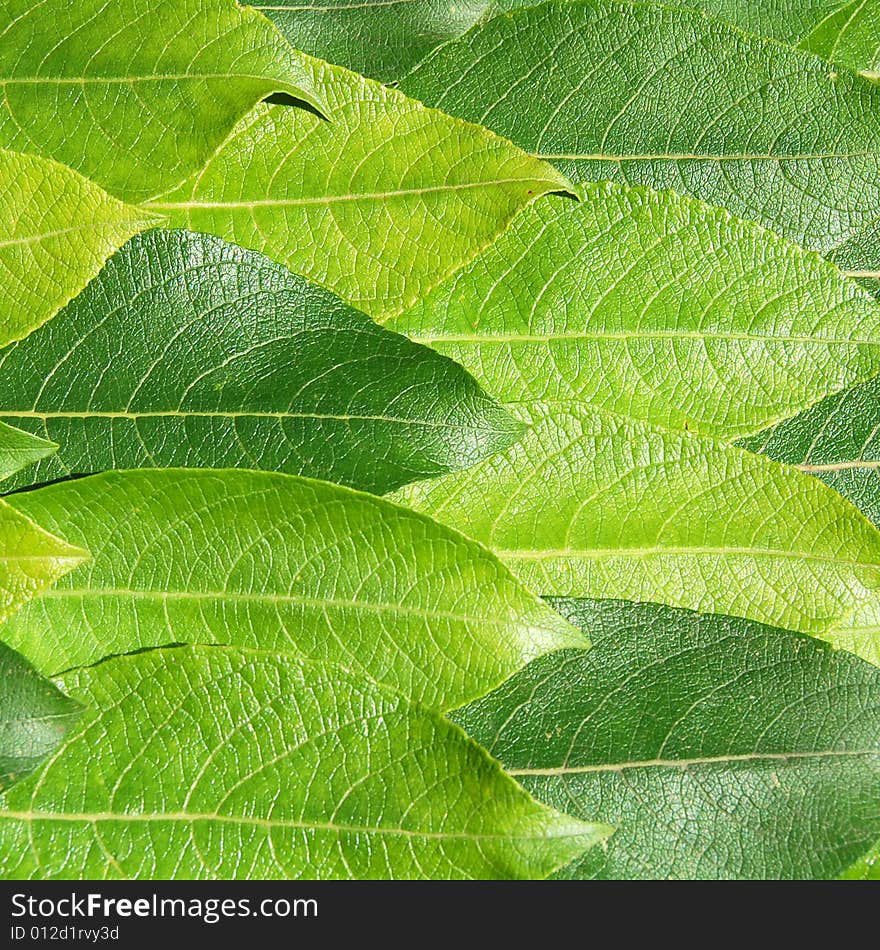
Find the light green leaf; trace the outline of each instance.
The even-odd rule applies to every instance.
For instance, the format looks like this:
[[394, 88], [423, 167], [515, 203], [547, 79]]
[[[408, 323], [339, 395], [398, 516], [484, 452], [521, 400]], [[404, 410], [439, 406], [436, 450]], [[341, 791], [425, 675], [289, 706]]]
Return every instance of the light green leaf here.
[[381, 328], [337, 298], [262, 256], [210, 237], [179, 232], [154, 231], [134, 239], [114, 257], [86, 290], [49, 324], [0, 353], [0, 417], [63, 446], [61, 453], [18, 478], [14, 485], [37, 484], [68, 475], [117, 468], [190, 466], [261, 468], [308, 475], [382, 493], [410, 481], [466, 467], [507, 446], [519, 435], [519, 425], [456, 364]]
[[94, 562], [3, 626], [3, 636], [47, 670], [66, 669], [123, 651], [130, 654], [66, 673], [58, 681], [65, 691], [92, 710], [79, 734], [63, 745], [41, 773], [0, 797], [0, 877], [543, 877], [607, 835], [607, 827], [570, 819], [538, 805], [439, 713], [489, 691], [532, 658], [557, 648], [587, 644], [586, 637], [526, 590], [484, 549], [441, 526], [382, 500], [321, 482], [268, 473], [158, 470], [100, 475], [13, 496], [14, 503], [94, 545]]
[[57, 451], [58, 446], [33, 435], [0, 422], [0, 482], [19, 471], [45, 459]]
[[728, 618], [702, 616], [650, 606], [575, 601], [556, 605], [589, 632], [596, 646], [589, 653], [566, 651], [535, 662], [494, 693], [454, 717], [540, 799], [616, 823], [617, 830], [604, 849], [595, 849], [564, 870], [561, 877], [646, 878], [824, 878], [837, 876], [880, 837], [880, 671], [852, 656], [788, 632]]
[[875, 375], [880, 367], [880, 307], [867, 293], [842, 277], [834, 266], [760, 228], [691, 199], [608, 183], [583, 186], [579, 205], [561, 198], [541, 202], [524, 211], [490, 248], [410, 310], [386, 324], [450, 356], [472, 371], [494, 395], [506, 402], [571, 400], [604, 408], [676, 430], [688, 429], [728, 440], [796, 414], [825, 395]]
[[[502, 13], [539, 4], [531, 0], [456, 0], [455, 4], [438, 0], [320, 0], [311, 4], [298, 0], [273, 0], [268, 4], [257, 4], [280, 28], [296, 47], [308, 53], [384, 81], [398, 80], [404, 73], [437, 46]], [[758, 35], [776, 38], [857, 70], [880, 71], [880, 9], [875, 0], [670, 0], [664, 0], [667, 6], [700, 9]]]
[[0, 642], [0, 791], [29, 774], [51, 753], [55, 750], [79, 719], [81, 707], [62, 693], [50, 682], [42, 677], [25, 660], [4, 644]]
[[[656, 5], [616, 4], [607, 0], [555, 3], [497, 18], [437, 50], [400, 83], [403, 92], [460, 118], [481, 122], [531, 152], [554, 160], [563, 172], [580, 181], [612, 180], [687, 193], [761, 224], [826, 255], [859, 239], [880, 221], [880, 84], [833, 68], [816, 56], [747, 34], [698, 13]], [[880, 273], [880, 241], [873, 241], [865, 271]]]
[[151, 214], [118, 201], [72, 170], [47, 159], [0, 150], [0, 275], [0, 345], [22, 338], [49, 319], [82, 289], [99, 270], [109, 256], [132, 236], [155, 221]]
[[852, 865], [842, 876], [844, 879], [853, 880], [880, 880], [880, 841], [867, 854]]
[[257, 108], [237, 127], [200, 173], [148, 207], [167, 215], [173, 225], [211, 233], [265, 253], [375, 317], [399, 312], [488, 245], [522, 207], [549, 191], [571, 190], [568, 181], [551, 166], [532, 158], [486, 130], [444, 116], [384, 86], [338, 68], [312, 60], [313, 81], [325, 91], [332, 124], [302, 110], [266, 105]]
[[87, 551], [72, 545], [50, 533], [4, 500], [0, 498], [0, 622], [14, 614], [21, 606], [54, 583], [61, 577], [82, 564], [88, 557]]
[[41, 773], [0, 796], [0, 878], [57, 878], [220, 879], [544, 877], [601, 839], [608, 829], [566, 817], [534, 802], [484, 752], [438, 714], [343, 669], [305, 663], [271, 650], [189, 647], [126, 656], [62, 677], [63, 687], [93, 710], [80, 733], [63, 746]]
[[77, 0], [3, 0], [4, 25], [0, 29], [0, 146], [35, 153], [68, 164], [116, 195], [134, 202], [159, 194], [201, 167], [238, 119], [270, 93], [283, 92], [321, 108], [323, 103], [301, 60], [264, 16], [231, 0]]
[[[880, 378], [874, 378], [843, 392], [829, 397], [802, 413], [739, 443], [744, 447], [790, 464], [819, 478], [851, 501], [876, 524], [880, 526]], [[822, 636], [837, 647], [848, 650], [880, 666], [880, 593], [877, 593]]]
[[876, 594], [821, 637], [839, 649], [847, 650], [880, 667], [880, 592]]
[[8, 622], [2, 638], [48, 674], [95, 662], [109, 655], [169, 644], [222, 644], [292, 653], [318, 662], [341, 664], [363, 676], [388, 682], [421, 702], [447, 708], [487, 691], [536, 655], [568, 645], [584, 645], [579, 633], [523, 588], [489, 552], [444, 527], [380, 499], [309, 479], [248, 471], [142, 470], [69, 481], [9, 497], [9, 506], [92, 551], [92, 560]]
[[514, 415], [533, 426], [520, 443], [468, 471], [400, 490], [396, 498], [487, 545], [532, 589], [546, 595], [652, 601], [706, 612], [731, 614], [808, 633], [824, 633], [880, 591], [880, 533], [853, 506], [815, 478], [760, 456], [686, 434], [671, 433], [578, 406], [517, 406]]

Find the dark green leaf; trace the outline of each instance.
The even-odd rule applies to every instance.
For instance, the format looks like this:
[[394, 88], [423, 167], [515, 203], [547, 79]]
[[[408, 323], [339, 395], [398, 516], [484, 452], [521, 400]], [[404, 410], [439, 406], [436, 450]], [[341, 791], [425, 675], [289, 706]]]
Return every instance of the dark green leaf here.
[[78, 703], [67, 697], [50, 682], [39, 675], [36, 670], [14, 651], [0, 642], [0, 791], [27, 775], [55, 750], [77, 722], [82, 710]]
[[880, 670], [848, 654], [791, 633], [728, 618], [703, 616], [645, 605], [569, 601], [556, 605], [590, 634], [595, 646], [589, 653], [566, 651], [536, 661], [491, 695], [454, 716], [539, 798], [574, 813], [600, 817], [618, 827], [605, 849], [595, 849], [561, 873], [566, 877], [647, 878], [803, 878], [836, 876], [859, 858], [880, 835]]
[[880, 273], [880, 241], [875, 240], [880, 213], [880, 84], [831, 67], [816, 56], [747, 34], [697, 13], [655, 5], [614, 3], [607, 0], [552, 4], [497, 18], [437, 50], [400, 83], [403, 92], [463, 119], [480, 122], [534, 154], [553, 160], [575, 181], [614, 179], [693, 195], [779, 232], [805, 246], [832, 257], [838, 249], [860, 245], [864, 256], [861, 274]]
[[521, 428], [455, 363], [380, 327], [333, 296], [260, 255], [203, 235], [155, 230], [131, 241], [60, 315], [23, 341], [0, 352], [0, 418], [61, 445], [60, 453], [18, 478], [16, 485], [40, 483], [70, 474], [139, 467], [248, 467], [308, 475], [382, 493], [412, 480], [463, 468], [511, 444]]

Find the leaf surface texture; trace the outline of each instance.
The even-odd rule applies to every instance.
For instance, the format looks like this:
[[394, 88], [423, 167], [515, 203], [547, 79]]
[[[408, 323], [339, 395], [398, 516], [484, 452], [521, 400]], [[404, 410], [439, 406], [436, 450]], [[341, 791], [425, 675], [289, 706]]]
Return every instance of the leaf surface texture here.
[[401, 489], [397, 499], [487, 545], [530, 587], [543, 595], [650, 601], [711, 613], [726, 613], [812, 634], [825, 633], [880, 591], [880, 534], [857, 509], [815, 478], [757, 455], [686, 434], [675, 434], [588, 409], [537, 404], [516, 407], [516, 415], [531, 427], [521, 442], [466, 472]]
[[499, 17], [436, 50], [400, 84], [405, 93], [463, 119], [481, 122], [529, 151], [552, 160], [576, 181], [614, 180], [692, 195], [777, 231], [800, 244], [832, 257], [839, 248], [862, 242], [865, 278], [880, 271], [880, 242], [876, 241], [880, 209], [880, 84], [832, 67], [818, 57], [754, 36], [695, 12], [653, 5], [591, 0], [577, 3], [553, 3]]
[[49, 681], [43, 678], [21, 657], [4, 644], [0, 642], [0, 790], [19, 780], [35, 769], [60, 743], [76, 724], [81, 712], [80, 706], [61, 692]]
[[72, 4], [64, 0], [4, 0], [4, 22], [0, 30], [0, 144], [6, 148], [36, 153], [73, 167], [120, 198], [137, 201], [159, 194], [199, 169], [239, 118], [270, 93], [283, 92], [320, 107], [320, 92], [313, 86], [300, 57], [262, 15], [231, 0], [80, 0]]
[[591, 633], [595, 646], [589, 653], [564, 651], [533, 663], [496, 692], [456, 714], [456, 719], [540, 799], [613, 822], [618, 829], [605, 848], [592, 850], [559, 874], [575, 878], [820, 878], [838, 876], [870, 846], [880, 832], [880, 715], [876, 701], [880, 671], [853, 656], [791, 633], [742, 621], [645, 606], [570, 601], [556, 606]]
[[880, 310], [874, 300], [821, 258], [720, 210], [672, 194], [606, 183], [579, 188], [580, 203], [557, 197], [528, 207], [490, 248], [412, 308], [386, 324], [433, 347], [469, 368], [495, 396], [506, 402], [570, 401], [593, 405], [676, 430], [687, 429], [727, 440], [757, 431], [812, 405], [822, 397], [875, 376], [880, 362]]
[[553, 167], [531, 157], [485, 129], [444, 116], [387, 87], [326, 63], [309, 61], [315, 81], [324, 91], [332, 124], [305, 111], [277, 105], [261, 105], [242, 121], [197, 175], [148, 206], [167, 216], [173, 226], [212, 233], [265, 254], [334, 292], [374, 318], [399, 312], [488, 245], [524, 206], [547, 192], [571, 190], [567, 179]]
[[63, 451], [21, 476], [15, 484], [37, 484], [75, 473], [139, 467], [246, 467], [303, 474], [382, 493], [410, 481], [465, 467], [510, 444], [518, 435], [518, 425], [456, 364], [381, 328], [328, 293], [262, 256], [208, 236], [154, 230], [132, 240], [66, 310], [28, 338], [0, 352], [0, 418], [59, 444]]
[[0, 149], [0, 222], [2, 226], [0, 251], [0, 345], [19, 339], [44, 323], [81, 291], [109, 257], [132, 236], [154, 222], [152, 215], [117, 200], [75, 172], [53, 161]]

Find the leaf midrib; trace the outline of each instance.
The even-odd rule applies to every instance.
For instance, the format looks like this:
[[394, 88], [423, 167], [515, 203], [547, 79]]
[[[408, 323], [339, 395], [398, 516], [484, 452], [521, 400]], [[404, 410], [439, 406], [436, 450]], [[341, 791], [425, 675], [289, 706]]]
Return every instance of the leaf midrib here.
[[541, 768], [505, 768], [506, 773], [515, 776], [558, 776], [607, 772], [617, 772], [631, 769], [652, 768], [674, 768], [685, 769], [695, 766], [742, 762], [779, 761], [786, 762], [807, 759], [860, 757], [869, 756], [880, 756], [880, 747], [870, 749], [848, 750], [825, 750], [779, 753], [748, 753], [678, 759], [651, 759], [614, 763], [579, 766], [568, 766]]
[[364, 421], [437, 428], [459, 431], [486, 431], [486, 426], [472, 425], [435, 420], [375, 415], [287, 412], [237, 411], [204, 411], [182, 410], [152, 411], [63, 411], [9, 410], [0, 412], [0, 419], [31, 418], [41, 420], [64, 419], [87, 419], [96, 418], [136, 420], [148, 418], [248, 418], [285, 420], [290, 419], [306, 419], [336, 421]]
[[[141, 590], [122, 588], [69, 588], [55, 587], [41, 593], [38, 602], [56, 599], [60, 600], [72, 598], [116, 598], [125, 597], [135, 599], [169, 601], [212, 601], [263, 604], [289, 604], [324, 609], [328, 608], [349, 609], [371, 613], [389, 613], [397, 615], [414, 616], [430, 620], [443, 619], [466, 624], [478, 624], [486, 626], [511, 627], [512, 621], [508, 618], [489, 616], [471, 616], [448, 611], [434, 610], [389, 603], [375, 603], [335, 598], [312, 598], [289, 594], [271, 594], [228, 591], [199, 591]], [[522, 625], [532, 630], [553, 633], [553, 631], [530, 622]]]
[[880, 563], [863, 562], [831, 555], [766, 548], [711, 546], [687, 547], [683, 546], [628, 548], [623, 547], [586, 549], [502, 550], [493, 546], [492, 551], [503, 560], [543, 560], [569, 558], [588, 560], [621, 557], [646, 558], [657, 556], [744, 556], [778, 558], [813, 561], [876, 571], [880, 571]]
[[472, 343], [482, 345], [505, 345], [511, 343], [536, 344], [567, 341], [580, 342], [589, 341], [643, 339], [692, 339], [701, 341], [711, 339], [766, 343], [770, 342], [816, 344], [880, 346], [880, 338], [865, 339], [813, 336], [798, 336], [779, 334], [768, 330], [766, 334], [756, 334], [721, 331], [628, 330], [595, 332], [579, 331], [544, 333], [490, 333], [486, 335], [462, 334], [410, 335], [411, 341], [427, 346], [449, 343]]
[[107, 812], [83, 813], [55, 813], [49, 812], [0, 810], [0, 819], [18, 820], [29, 824], [38, 821], [58, 821], [93, 824], [110, 822], [139, 823], [174, 822], [193, 823], [202, 821], [259, 827], [270, 829], [283, 828], [321, 830], [344, 834], [376, 834], [409, 837], [421, 839], [450, 839], [508, 841], [513, 837], [522, 841], [545, 840], [549, 837], [556, 838], [582, 837], [587, 833], [585, 828], [564, 833], [554, 831], [550, 834], [544, 831], [533, 834], [497, 835], [456, 832], [425, 832], [406, 829], [361, 826], [293, 819], [264, 819], [252, 817], [240, 817], [203, 813], [175, 813], [131, 814]]
[[270, 84], [287, 85], [287, 83], [262, 75], [230, 72], [228, 73], [178, 73], [131, 76], [56, 77], [52, 76], [38, 77], [8, 77], [0, 78], [0, 87], [12, 85], [77, 85], [100, 84], [121, 84], [126, 85], [144, 82], [150, 82], [217, 79], [224, 80], [255, 80]]
[[144, 207], [165, 211], [193, 209], [248, 209], [260, 207], [292, 207], [329, 204], [336, 202], [378, 201], [397, 198], [414, 197], [429, 194], [442, 193], [510, 185], [521, 187], [532, 185], [543, 187], [549, 184], [556, 184], [560, 190], [564, 188], [563, 181], [554, 182], [550, 179], [526, 178], [512, 178], [484, 179], [478, 181], [432, 185], [417, 188], [399, 189], [381, 192], [368, 192], [282, 199], [271, 198], [245, 201], [201, 201], [167, 202], [159, 200], [146, 201]]

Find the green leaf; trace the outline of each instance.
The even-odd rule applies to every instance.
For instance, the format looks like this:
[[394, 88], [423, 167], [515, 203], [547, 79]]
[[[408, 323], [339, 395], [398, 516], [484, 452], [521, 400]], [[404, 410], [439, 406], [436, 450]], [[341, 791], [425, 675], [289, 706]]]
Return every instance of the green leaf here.
[[830, 61], [859, 71], [874, 72], [880, 69], [880, 7], [875, 0], [756, 0], [664, 0], [668, 5], [698, 8], [758, 35], [772, 37], [815, 53]]
[[0, 482], [19, 471], [43, 460], [57, 451], [58, 446], [30, 434], [0, 422]]
[[[655, 5], [624, 5], [602, 0], [579, 3], [555, 3], [497, 18], [437, 50], [400, 83], [403, 92], [460, 118], [483, 123], [529, 151], [555, 161], [566, 174], [579, 181], [610, 179], [690, 194], [775, 230], [827, 256], [875, 228], [880, 218], [880, 85], [850, 73], [836, 71], [816, 56], [750, 35], [697, 13]], [[880, 240], [871, 244], [867, 271], [880, 273]]]
[[82, 0], [72, 4], [64, 0], [3, 0], [5, 26], [0, 31], [0, 146], [53, 158], [71, 166], [118, 196], [135, 202], [161, 193], [201, 167], [238, 119], [269, 94], [282, 91], [321, 109], [323, 103], [300, 58], [262, 14], [229, 0]]
[[867, 854], [852, 865], [842, 876], [844, 879], [853, 880], [880, 880], [880, 841]]
[[880, 525], [880, 406], [880, 377], [876, 377], [827, 398], [805, 411], [739, 443], [752, 451], [763, 452], [780, 461], [789, 463], [820, 478], [852, 501], [876, 524]]
[[441, 42], [459, 36], [475, 24], [491, 16], [499, 5], [488, 0], [405, 0], [321, 0], [317, 3], [304, 3], [300, 0], [271, 0], [266, 4], [254, 5], [272, 19], [295, 47], [309, 54], [385, 82], [396, 80]]
[[585, 636], [525, 589], [484, 549], [443, 527], [385, 501], [325, 483], [268, 473], [156, 470], [94, 476], [14, 496], [12, 502], [94, 546], [94, 561], [4, 625], [3, 636], [47, 670], [57, 671], [125, 651], [129, 654], [61, 675], [61, 688], [90, 709], [81, 732], [65, 743], [41, 773], [0, 798], [0, 877], [543, 877], [607, 835], [607, 827], [564, 817], [535, 803], [480, 749], [439, 713], [485, 693], [548, 649], [587, 644]]
[[82, 710], [78, 704], [63, 694], [50, 682], [42, 677], [25, 660], [4, 644], [0, 642], [0, 791], [30, 773], [50, 754], [55, 750], [79, 719]]
[[83, 563], [88, 557], [87, 551], [67, 543], [49, 532], [0, 498], [0, 622], [13, 614], [24, 604], [55, 583], [58, 579]]
[[862, 604], [822, 637], [837, 648], [849, 651], [880, 667], [880, 593], [876, 593], [871, 599]]
[[262, 468], [318, 477], [381, 493], [410, 481], [466, 467], [507, 446], [519, 435], [519, 425], [456, 364], [381, 328], [331, 295], [260, 255], [203, 235], [155, 230], [132, 240], [65, 311], [25, 340], [0, 352], [0, 417], [64, 446], [61, 453], [19, 479], [16, 484], [40, 483], [68, 475], [117, 468], [190, 466]]
[[[880, 404], [880, 378], [874, 378], [850, 389], [829, 397], [802, 413], [739, 443], [744, 447], [790, 464], [821, 479], [857, 506], [876, 525], [880, 525]], [[848, 650], [880, 666], [880, 594], [879, 592], [822, 636], [837, 647]]]
[[486, 130], [444, 116], [384, 86], [338, 68], [312, 60], [313, 81], [325, 91], [332, 124], [302, 110], [264, 104], [243, 120], [197, 176], [148, 206], [168, 216], [174, 226], [209, 232], [269, 255], [375, 317], [399, 312], [488, 245], [522, 207], [546, 192], [571, 190], [567, 179], [546, 163], [537, 161]]
[[[326, 0], [311, 4], [296, 0], [275, 0], [269, 5], [256, 5], [274, 21], [296, 47], [308, 53], [384, 81], [397, 80], [433, 48], [502, 13], [539, 4], [528, 0], [461, 0], [453, 4], [439, 0]], [[666, 6], [700, 9], [758, 35], [776, 38], [857, 70], [880, 71], [880, 7], [872, 0], [739, 0], [666, 0]]]
[[788, 632], [721, 617], [707, 617], [648, 606], [574, 601], [557, 604], [568, 617], [588, 630], [596, 646], [588, 653], [568, 651], [537, 660], [492, 695], [457, 713], [455, 718], [541, 800], [615, 823], [617, 830], [604, 849], [595, 849], [560, 873], [562, 877], [653, 878], [824, 878], [837, 876], [880, 837], [880, 671], [852, 656]]
[[571, 400], [608, 409], [676, 430], [687, 429], [726, 439], [756, 431], [813, 404], [821, 397], [875, 375], [880, 367], [880, 308], [869, 295], [842, 277], [834, 266], [760, 228], [691, 199], [608, 183], [583, 186], [580, 204], [559, 198], [542, 202], [524, 211], [489, 249], [411, 309], [386, 325], [433, 347], [464, 365], [504, 402]]
[[608, 834], [605, 828], [569, 818], [535, 803], [479, 748], [436, 713], [343, 669], [303, 663], [281, 653], [224, 648], [187, 647], [118, 658], [62, 677], [63, 687], [92, 709], [80, 734], [66, 743], [41, 774], [0, 796], [0, 878], [55, 878], [220, 879], [544, 877]]
[[488, 551], [442, 526], [383, 500], [324, 483], [290, 476], [245, 471], [147, 470], [111, 473], [65, 482], [9, 497], [9, 506], [92, 551], [92, 559], [7, 623], [2, 637], [44, 672], [52, 674], [115, 654], [170, 644], [221, 644], [288, 652], [322, 662], [342, 664], [363, 676], [389, 682], [419, 701], [448, 708], [487, 691], [538, 654], [565, 646], [584, 645], [580, 634], [519, 585]]
[[46, 159], [0, 150], [0, 270], [4, 278], [0, 288], [0, 345], [22, 338], [49, 319], [82, 289], [99, 270], [109, 256], [132, 236], [156, 220], [148, 213], [118, 201], [72, 170]]
[[516, 407], [514, 414], [532, 427], [520, 443], [468, 471], [400, 490], [397, 499], [487, 545], [533, 590], [546, 595], [650, 601], [712, 613], [730, 614], [813, 634], [825, 633], [880, 591], [880, 533], [854, 507], [815, 478], [761, 456], [687, 434], [672, 433], [584, 407], [536, 404]]

